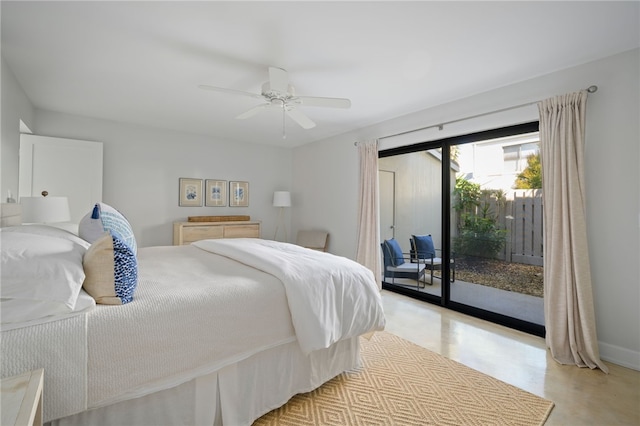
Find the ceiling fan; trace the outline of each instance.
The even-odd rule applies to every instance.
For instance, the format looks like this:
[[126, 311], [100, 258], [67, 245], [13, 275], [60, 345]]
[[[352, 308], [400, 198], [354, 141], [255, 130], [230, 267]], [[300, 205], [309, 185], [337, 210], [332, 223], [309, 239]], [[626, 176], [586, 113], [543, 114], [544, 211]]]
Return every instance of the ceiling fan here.
[[262, 89], [260, 94], [225, 88], [218, 87], [207, 85], [199, 85], [198, 87], [204, 89], [226, 93], [246, 96], [266, 101], [266, 102], [256, 106], [241, 114], [236, 117], [238, 119], [247, 119], [266, 109], [281, 109], [283, 113], [283, 137], [287, 137], [284, 133], [284, 122], [285, 116], [289, 117], [304, 129], [311, 129], [316, 125], [313, 121], [298, 109], [299, 106], [310, 106], [334, 108], [350, 108], [352, 102], [348, 99], [342, 98], [316, 97], [308, 96], [299, 96], [295, 94], [294, 87], [290, 85], [287, 71], [283, 69], [275, 67], [269, 67], [269, 81], [262, 84]]

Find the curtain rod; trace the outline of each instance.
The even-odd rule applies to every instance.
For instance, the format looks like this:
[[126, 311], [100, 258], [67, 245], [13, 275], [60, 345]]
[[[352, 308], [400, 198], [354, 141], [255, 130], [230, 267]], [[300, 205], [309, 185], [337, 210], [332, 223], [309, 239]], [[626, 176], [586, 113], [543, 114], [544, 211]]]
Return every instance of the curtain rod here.
[[[510, 110], [524, 107], [536, 104], [542, 101], [540, 100], [504, 108], [488, 112], [482, 113], [467, 117], [448, 121], [437, 124], [406, 131], [394, 134], [384, 136], [377, 138], [379, 140], [399, 136], [424, 130], [432, 128], [437, 128], [442, 131], [444, 126], [451, 124], [476, 118], [488, 115], [490, 115]], [[599, 88], [595, 85], [591, 85], [585, 90], [589, 93], [595, 93]], [[354, 145], [357, 146], [359, 142], [355, 142]]]

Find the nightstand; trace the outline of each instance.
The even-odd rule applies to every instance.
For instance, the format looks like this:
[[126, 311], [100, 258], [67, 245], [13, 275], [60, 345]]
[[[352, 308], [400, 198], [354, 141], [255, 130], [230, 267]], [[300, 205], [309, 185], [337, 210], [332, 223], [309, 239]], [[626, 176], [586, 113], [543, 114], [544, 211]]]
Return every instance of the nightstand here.
[[43, 379], [44, 369], [37, 369], [19, 375], [1, 379], [1, 419], [0, 424], [3, 426], [16, 425], [33, 425], [42, 426], [42, 403]]

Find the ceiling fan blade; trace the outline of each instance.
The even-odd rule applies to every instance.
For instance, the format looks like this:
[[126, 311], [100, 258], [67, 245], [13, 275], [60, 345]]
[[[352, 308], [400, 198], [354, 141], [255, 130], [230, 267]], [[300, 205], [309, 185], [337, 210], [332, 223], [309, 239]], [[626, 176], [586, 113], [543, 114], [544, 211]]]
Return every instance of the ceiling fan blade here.
[[258, 105], [241, 114], [236, 117], [236, 119], [246, 119], [255, 115], [259, 112], [265, 109], [270, 107], [271, 105], [270, 103], [266, 103], [264, 104]]
[[304, 114], [297, 109], [293, 108], [294, 109], [286, 109], [286, 112], [289, 117], [297, 123], [304, 129], [309, 129], [314, 128], [316, 124]]
[[218, 87], [207, 85], [198, 85], [198, 87], [202, 89], [214, 91], [231, 94], [247, 96], [254, 98], [261, 99], [264, 97], [260, 94], [248, 92], [232, 89]]
[[269, 67], [269, 78], [270, 88], [272, 91], [276, 91], [285, 94], [288, 92], [288, 87], [289, 83], [288, 74], [284, 69], [273, 67]]
[[301, 104], [299, 105], [310, 106], [324, 107], [335, 108], [343, 108], [348, 109], [351, 105], [351, 100], [344, 98], [335, 98], [321, 97], [301, 96], [297, 96], [294, 102]]

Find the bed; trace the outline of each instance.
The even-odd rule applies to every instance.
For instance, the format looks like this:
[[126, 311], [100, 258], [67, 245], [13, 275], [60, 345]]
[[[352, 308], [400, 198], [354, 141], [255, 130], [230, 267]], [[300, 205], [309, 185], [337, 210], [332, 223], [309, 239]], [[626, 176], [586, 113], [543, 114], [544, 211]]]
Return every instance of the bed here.
[[[359, 366], [359, 336], [384, 328], [384, 315], [377, 285], [370, 271], [347, 259], [289, 244], [257, 239], [206, 240], [185, 246], [148, 247], [137, 249], [137, 285], [131, 301], [123, 304], [100, 304], [81, 287], [75, 296], [57, 299], [57, 307], [44, 317], [24, 317], [24, 291], [22, 268], [11, 262], [24, 261], [27, 248], [36, 254], [27, 257], [32, 267], [24, 274], [34, 274], [41, 260], [52, 254], [49, 245], [62, 246], [71, 257], [69, 267], [54, 256], [52, 263], [59, 269], [74, 269], [76, 275], [88, 269], [82, 262], [93, 245], [69, 231], [42, 225], [23, 225], [0, 229], [2, 240], [2, 354], [1, 373], [3, 378], [44, 367], [44, 421], [53, 425], [115, 424], [120, 425], [156, 424], [161, 425], [248, 425], [265, 413], [281, 405], [297, 393], [311, 391], [336, 375]], [[14, 295], [19, 307], [7, 304]], [[60, 271], [44, 268], [49, 276]]]

